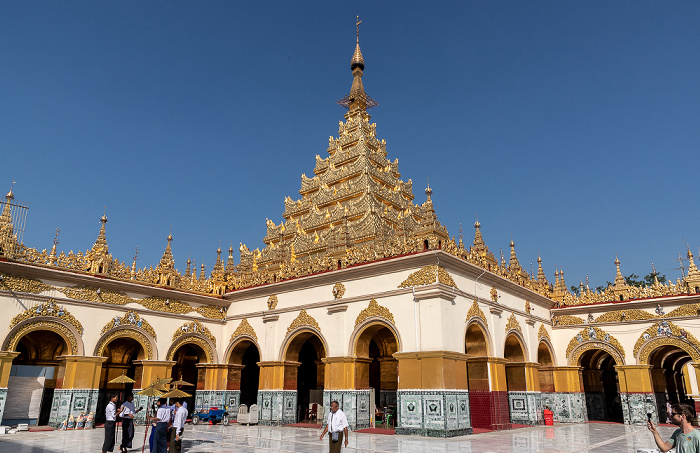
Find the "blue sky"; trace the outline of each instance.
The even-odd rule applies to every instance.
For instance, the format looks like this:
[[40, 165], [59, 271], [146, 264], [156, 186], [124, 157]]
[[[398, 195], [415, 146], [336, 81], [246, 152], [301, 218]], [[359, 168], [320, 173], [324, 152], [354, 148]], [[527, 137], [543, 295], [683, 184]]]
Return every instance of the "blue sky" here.
[[624, 273], [648, 274], [652, 265], [674, 280], [681, 275], [675, 258], [685, 250], [683, 237], [697, 256], [700, 240], [695, 182], [700, 138], [700, 2], [545, 2], [198, 2], [0, 2], [0, 188], [5, 192], [15, 178], [15, 198], [30, 202], [24, 244], [49, 249], [58, 226], [62, 250], [85, 250], [94, 243], [105, 204], [109, 220], [107, 236], [113, 256], [130, 262], [137, 244], [140, 249], [139, 267], [158, 264], [171, 224], [176, 265], [183, 271], [188, 255], [211, 270], [220, 240], [224, 249], [243, 241], [252, 249], [262, 245], [266, 218], [280, 222], [285, 195], [298, 198], [301, 173], [312, 174], [315, 154], [326, 155], [328, 135], [335, 135], [344, 110], [334, 102], [346, 95], [352, 81], [349, 64], [354, 47], [356, 14], [362, 19], [360, 40], [365, 61], [364, 88], [382, 105], [372, 110], [378, 137], [386, 139], [390, 159], [399, 158], [403, 179], [413, 179], [416, 200], [422, 202], [428, 177], [439, 219], [457, 236], [462, 222], [466, 241], [471, 242], [477, 212], [488, 247], [497, 254], [513, 238], [520, 261], [528, 269], [540, 253], [547, 275], [552, 281], [555, 265], [564, 269], [569, 286], [589, 275], [592, 287], [614, 279], [613, 261], [617, 251]]

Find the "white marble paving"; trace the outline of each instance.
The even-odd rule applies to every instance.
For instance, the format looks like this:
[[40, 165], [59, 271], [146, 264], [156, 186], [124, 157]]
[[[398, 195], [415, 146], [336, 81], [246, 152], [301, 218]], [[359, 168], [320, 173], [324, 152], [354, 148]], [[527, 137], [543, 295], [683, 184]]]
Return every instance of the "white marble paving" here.
[[[644, 426], [590, 423], [586, 424], [559, 424], [553, 427], [533, 427], [445, 439], [426, 438], [415, 436], [392, 436], [357, 433], [351, 433], [348, 448], [342, 450], [350, 453], [424, 453], [481, 453], [496, 452], [500, 453], [553, 452], [635, 452], [640, 448], [654, 448], [653, 438]], [[318, 441], [320, 430], [282, 427], [201, 425], [196, 427], [187, 425], [183, 443], [183, 452], [202, 453], [214, 452], [221, 453], [285, 452], [322, 453], [328, 451], [327, 440]], [[0, 435], [0, 453], [39, 453], [62, 452], [83, 453], [100, 451], [104, 434], [102, 428], [84, 431], [59, 431]], [[137, 427], [132, 453], [140, 452], [143, 444], [143, 427]], [[661, 436], [669, 436], [674, 428], [660, 427]]]

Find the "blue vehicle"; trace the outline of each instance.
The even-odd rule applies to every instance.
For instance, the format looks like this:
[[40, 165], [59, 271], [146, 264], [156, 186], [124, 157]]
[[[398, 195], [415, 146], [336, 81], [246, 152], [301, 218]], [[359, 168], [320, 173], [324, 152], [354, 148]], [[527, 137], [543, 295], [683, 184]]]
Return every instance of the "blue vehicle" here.
[[230, 423], [230, 418], [228, 413], [225, 408], [220, 410], [218, 407], [212, 407], [209, 409], [203, 409], [194, 413], [191, 418], [191, 422], [193, 425], [197, 425], [200, 423], [206, 423], [210, 422], [213, 424], [221, 423], [225, 426], [228, 426]]

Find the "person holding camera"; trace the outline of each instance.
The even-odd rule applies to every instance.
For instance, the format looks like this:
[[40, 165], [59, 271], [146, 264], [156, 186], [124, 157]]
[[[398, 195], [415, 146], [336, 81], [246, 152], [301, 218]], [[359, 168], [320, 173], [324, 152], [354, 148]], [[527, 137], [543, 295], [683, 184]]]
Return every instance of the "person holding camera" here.
[[343, 440], [346, 448], [348, 444], [348, 424], [347, 419], [343, 411], [339, 409], [339, 405], [338, 401], [333, 401], [331, 404], [331, 410], [328, 416], [327, 424], [323, 432], [320, 437], [321, 441], [327, 432], [329, 433], [329, 449], [330, 453], [340, 453]]
[[667, 452], [675, 447], [677, 453], [700, 453], [700, 431], [695, 429], [691, 424], [692, 414], [692, 409], [686, 404], [673, 404], [671, 408], [670, 416], [672, 423], [680, 427], [671, 436], [668, 441], [664, 441], [659, 434], [655, 426], [651, 420], [651, 414], [648, 414], [648, 420], [647, 424], [648, 428], [652, 433], [655, 441], [661, 452]]

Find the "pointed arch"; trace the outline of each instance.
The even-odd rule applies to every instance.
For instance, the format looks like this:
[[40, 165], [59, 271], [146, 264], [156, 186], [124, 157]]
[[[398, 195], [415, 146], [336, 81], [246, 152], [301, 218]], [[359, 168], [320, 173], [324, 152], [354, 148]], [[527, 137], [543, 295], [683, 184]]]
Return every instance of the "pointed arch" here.
[[3, 342], [2, 350], [11, 351], [15, 351], [22, 337], [29, 333], [34, 331], [45, 330], [51, 331], [59, 335], [66, 343], [71, 355], [84, 355], [84, 346], [81, 336], [76, 327], [60, 318], [49, 316], [35, 316], [17, 323], [10, 331]]
[[465, 340], [465, 353], [472, 356], [493, 356], [494, 347], [492, 338], [486, 322], [481, 317], [472, 317], [465, 325], [463, 336]]
[[102, 356], [106, 348], [110, 342], [118, 338], [127, 338], [135, 340], [140, 344], [144, 351], [146, 360], [157, 360], [158, 355], [156, 341], [147, 331], [136, 326], [127, 325], [113, 327], [104, 332], [99, 339], [96, 344], [93, 355], [96, 356]]

